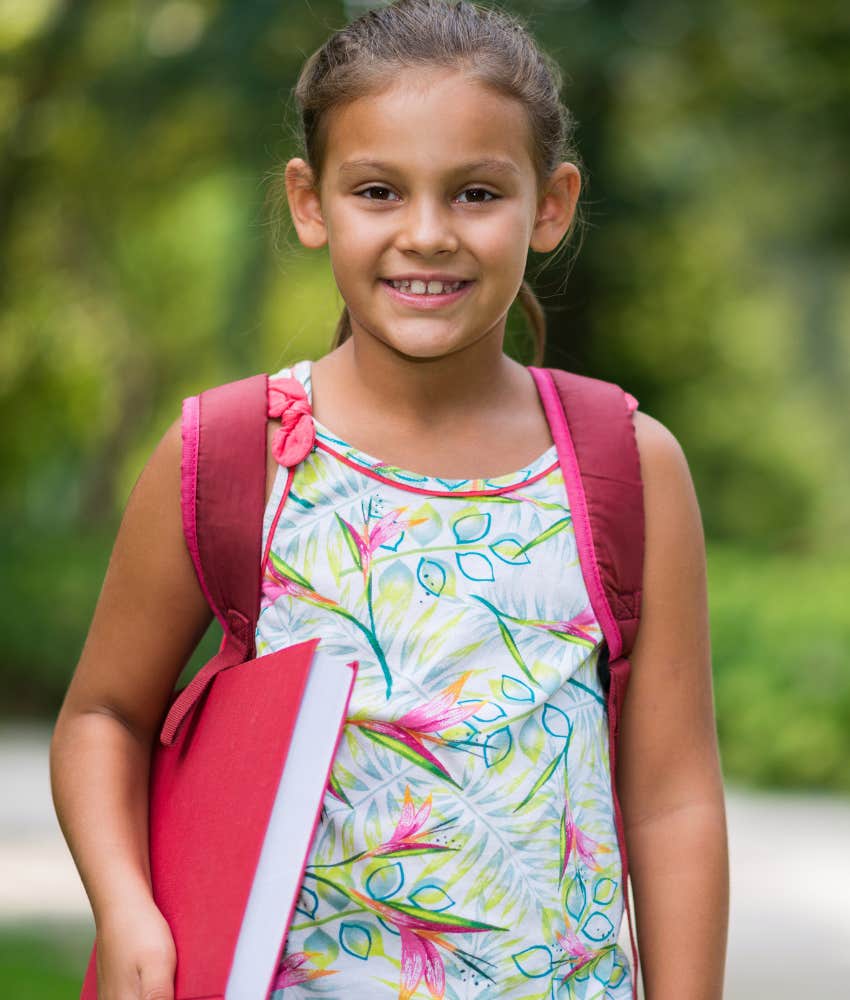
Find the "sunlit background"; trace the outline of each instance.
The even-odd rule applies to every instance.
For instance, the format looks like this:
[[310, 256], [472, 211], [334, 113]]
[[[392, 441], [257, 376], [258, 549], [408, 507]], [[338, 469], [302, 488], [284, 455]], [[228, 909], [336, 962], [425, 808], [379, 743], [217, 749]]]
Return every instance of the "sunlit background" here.
[[[576, 259], [532, 257], [528, 273], [550, 321], [547, 364], [619, 382], [679, 438], [691, 463], [708, 541], [715, 698], [724, 773], [742, 803], [784, 803], [807, 834], [806, 803], [833, 809], [839, 825], [850, 815], [850, 399], [850, 203], [848, 199], [850, 6], [825, 0], [657, 0], [650, 2], [541, 0], [503, 4], [522, 16], [565, 71], [564, 99], [579, 121], [578, 142], [586, 166], [584, 242]], [[0, 516], [3, 760], [7, 772], [52, 724], [79, 654], [124, 502], [151, 448], [179, 412], [181, 398], [211, 385], [326, 352], [342, 303], [324, 253], [299, 249], [276, 187], [284, 161], [296, 152], [292, 86], [304, 58], [349, 18], [373, 4], [298, 0], [0, 0]], [[24, 901], [0, 915], [0, 988], [16, 1000], [75, 997], [90, 943], [89, 925]], [[509, 351], [528, 362], [530, 344], [518, 315], [511, 315]], [[791, 895], [816, 891], [804, 865], [787, 873]], [[6, 841], [23, 837], [13, 801], [5, 802]], [[181, 681], [209, 650], [210, 636]]]

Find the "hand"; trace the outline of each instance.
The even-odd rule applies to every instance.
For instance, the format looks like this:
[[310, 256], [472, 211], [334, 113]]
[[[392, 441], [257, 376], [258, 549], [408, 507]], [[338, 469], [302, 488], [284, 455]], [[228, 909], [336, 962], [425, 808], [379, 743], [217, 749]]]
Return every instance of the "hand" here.
[[97, 929], [97, 966], [98, 1000], [174, 1000], [174, 978], [176, 967], [176, 951], [169, 925], [151, 899], [143, 904], [126, 905], [100, 922]]

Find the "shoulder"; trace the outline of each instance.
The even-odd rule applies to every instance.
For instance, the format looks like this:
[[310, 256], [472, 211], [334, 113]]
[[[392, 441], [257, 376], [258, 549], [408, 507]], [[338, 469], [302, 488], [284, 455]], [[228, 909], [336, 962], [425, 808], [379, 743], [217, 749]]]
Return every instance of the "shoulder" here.
[[660, 586], [662, 576], [666, 583], [680, 575], [686, 565], [700, 574], [705, 560], [702, 521], [695, 489], [686, 455], [676, 436], [659, 420], [637, 410], [633, 415], [635, 434], [640, 460], [645, 516], [645, 583], [650, 586]]
[[669, 508], [672, 504], [689, 506], [696, 503], [695, 492], [688, 462], [684, 450], [675, 435], [659, 420], [637, 410], [632, 414], [643, 482], [647, 517], [659, 512], [655, 508]]
[[127, 499], [127, 510], [133, 512], [143, 512], [142, 516], [161, 517], [171, 520], [180, 515], [180, 495], [182, 448], [182, 423], [179, 417], [164, 432], [148, 457]]
[[637, 409], [632, 416], [643, 476], [649, 475], [653, 479], [664, 476], [689, 474], [687, 459], [679, 442], [675, 436], [661, 421]]

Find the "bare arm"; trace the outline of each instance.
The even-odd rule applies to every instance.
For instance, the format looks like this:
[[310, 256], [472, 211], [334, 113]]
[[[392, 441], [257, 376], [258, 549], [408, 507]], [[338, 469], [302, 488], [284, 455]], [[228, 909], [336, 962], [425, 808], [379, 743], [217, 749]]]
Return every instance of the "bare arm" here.
[[56, 722], [50, 748], [51, 785], [57, 816], [87, 892], [96, 920], [130, 902], [151, 902], [148, 854], [148, 786], [151, 749], [176, 680], [211, 619], [182, 536], [180, 508], [180, 430], [178, 422], [165, 434], [132, 492], [114, 547], [88, 636]]
[[635, 418], [644, 487], [646, 519], [646, 548], [642, 618], [631, 660], [632, 670], [621, 726], [617, 781], [633, 883], [639, 947], [646, 1000], [718, 1000], [722, 997], [728, 918], [729, 877], [725, 807], [713, 704], [704, 540], [700, 514], [686, 459], [673, 435], [656, 420], [637, 411]]

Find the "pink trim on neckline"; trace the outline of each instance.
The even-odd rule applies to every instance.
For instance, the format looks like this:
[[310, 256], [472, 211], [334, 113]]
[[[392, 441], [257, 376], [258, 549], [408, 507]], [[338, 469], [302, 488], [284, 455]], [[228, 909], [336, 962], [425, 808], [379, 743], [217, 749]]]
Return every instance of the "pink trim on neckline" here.
[[[313, 417], [313, 423], [317, 432], [313, 447], [318, 448], [333, 456], [351, 468], [379, 481], [406, 491], [433, 496], [486, 496], [497, 495], [518, 489], [532, 483], [549, 474], [559, 466], [557, 459], [533, 475], [522, 479], [516, 478], [520, 473], [537, 465], [547, 452], [540, 454], [523, 469], [497, 476], [485, 477], [491, 479], [511, 478], [504, 486], [474, 489], [429, 488], [381, 473], [380, 459], [354, 446]], [[269, 377], [271, 381], [282, 379], [293, 379], [299, 382], [304, 389], [312, 413], [312, 400], [313, 396], [312, 375], [313, 359], [306, 358], [295, 362]], [[407, 469], [399, 469], [402, 474], [432, 482], [441, 482], [441, 477], [417, 473]], [[341, 445], [355, 455], [379, 464], [375, 467], [349, 457], [336, 445]], [[448, 482], [482, 482], [483, 478], [464, 480], [459, 477], [444, 477]], [[327, 438], [335, 443], [329, 444]]]
[[[375, 470], [352, 460], [317, 437], [316, 447], [326, 452], [353, 469], [379, 481], [406, 491], [435, 496], [491, 496], [514, 491], [536, 481], [549, 474], [559, 466], [557, 459], [538, 473], [523, 480], [516, 480], [502, 487], [487, 489], [431, 489], [420, 487], [386, 476]], [[426, 479], [439, 481], [439, 477], [431, 476], [422, 476]]]

